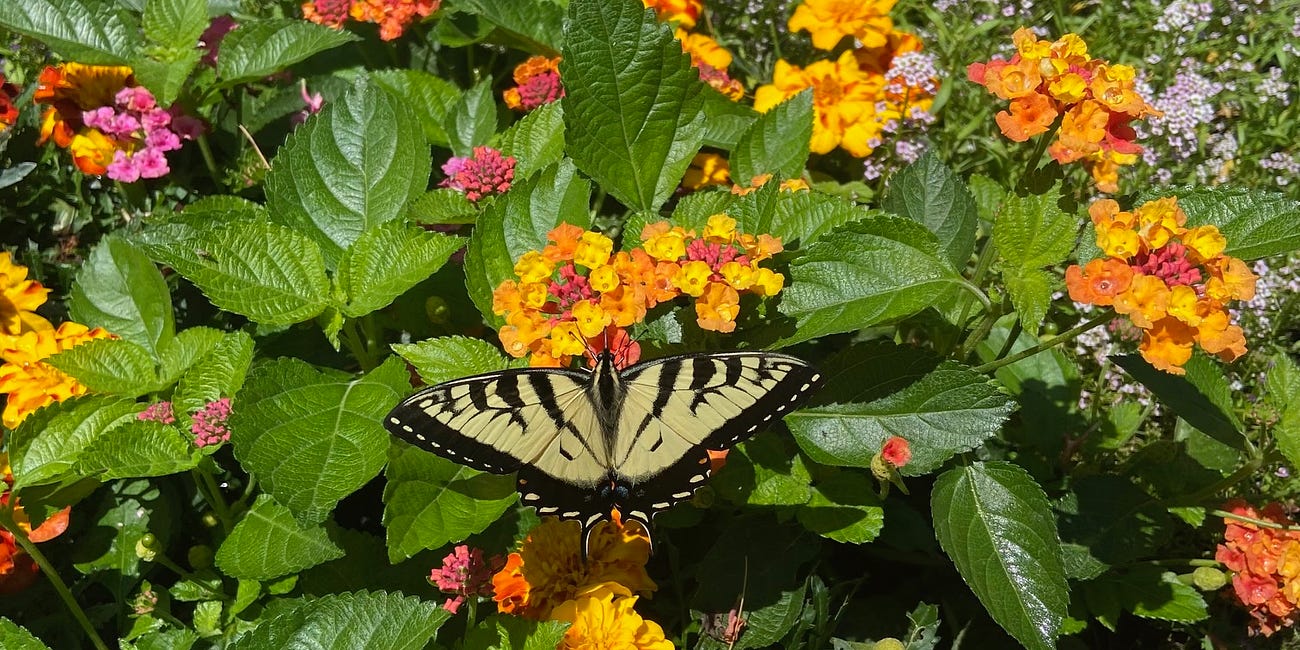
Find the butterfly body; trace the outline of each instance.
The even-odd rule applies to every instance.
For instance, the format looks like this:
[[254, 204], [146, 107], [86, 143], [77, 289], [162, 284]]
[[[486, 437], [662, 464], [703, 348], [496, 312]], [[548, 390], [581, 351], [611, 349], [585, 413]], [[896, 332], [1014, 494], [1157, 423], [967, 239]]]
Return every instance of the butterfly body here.
[[583, 525], [583, 545], [595, 525], [616, 508], [624, 518], [640, 521], [647, 529], [654, 514], [688, 498], [710, 475], [709, 450], [725, 450], [756, 434], [802, 404], [820, 384], [821, 376], [802, 360], [782, 354], [759, 352], [730, 352], [674, 356], [643, 362], [619, 371], [609, 351], [599, 353], [594, 371], [532, 368], [508, 370], [459, 379], [422, 389], [394, 408], [384, 423], [390, 432], [412, 444], [478, 470], [503, 474], [517, 471], [517, 486], [524, 504], [536, 507], [539, 514], [577, 520]]

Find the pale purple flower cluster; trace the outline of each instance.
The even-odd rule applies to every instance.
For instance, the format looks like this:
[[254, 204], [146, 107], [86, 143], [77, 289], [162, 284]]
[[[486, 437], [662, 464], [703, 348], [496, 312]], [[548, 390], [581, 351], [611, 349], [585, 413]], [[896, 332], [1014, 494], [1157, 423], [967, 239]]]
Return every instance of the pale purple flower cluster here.
[[[1162, 13], [1153, 26], [1153, 30], [1167, 33], [1194, 32], [1199, 25], [1210, 21], [1213, 16], [1213, 6], [1211, 2], [1193, 2], [1186, 0], [1175, 0], [1164, 8]], [[1158, 0], [1153, 3], [1158, 6]]]
[[1232, 320], [1239, 323], [1248, 339], [1269, 340], [1275, 338], [1273, 317], [1282, 312], [1283, 303], [1300, 293], [1300, 255], [1293, 254], [1288, 258], [1274, 258], [1272, 264], [1265, 260], [1254, 261], [1251, 271], [1258, 276], [1254, 297], [1248, 301], [1241, 302], [1229, 310]]
[[1292, 85], [1283, 79], [1283, 70], [1279, 67], [1271, 67], [1268, 77], [1263, 78], [1253, 89], [1260, 103], [1267, 103], [1272, 100], [1276, 100], [1279, 104], [1288, 105], [1288, 92]]
[[208, 403], [193, 415], [193, 423], [190, 430], [195, 436], [195, 443], [199, 448], [228, 441], [231, 433], [227, 427], [227, 420], [231, 411], [230, 398], [223, 398]]
[[1300, 178], [1300, 160], [1296, 155], [1278, 151], [1272, 153], [1257, 164], [1262, 168], [1278, 172], [1274, 179], [1275, 183], [1280, 187], [1289, 185], [1293, 179]]
[[1198, 181], [1204, 184], [1219, 185], [1227, 182], [1236, 165], [1239, 149], [1239, 144], [1235, 134], [1224, 126], [1219, 126], [1209, 138], [1208, 145], [1208, 158], [1195, 168]]
[[938, 92], [938, 83], [939, 75], [935, 56], [929, 53], [913, 51], [897, 55], [891, 60], [890, 67], [884, 76], [891, 81], [886, 88], [887, 93], [903, 96], [918, 91], [932, 96]]
[[[1210, 80], [1196, 72], [1194, 59], [1184, 59], [1182, 70], [1176, 74], [1174, 83], [1161, 92], [1152, 102], [1153, 108], [1163, 112], [1163, 116], [1148, 118], [1150, 135], [1164, 137], [1175, 160], [1186, 160], [1197, 152], [1199, 144], [1198, 128], [1213, 121], [1215, 113], [1214, 97], [1224, 90], [1224, 85]], [[1149, 147], [1143, 155], [1148, 164], [1156, 165], [1165, 156]], [[1148, 134], [1138, 133], [1142, 137]]]
[[114, 159], [107, 169], [108, 176], [113, 180], [131, 183], [143, 178], [160, 178], [171, 171], [164, 153], [181, 148], [183, 140], [192, 140], [202, 132], [202, 124], [197, 120], [159, 107], [153, 94], [143, 86], [126, 87], [117, 93], [114, 106], [105, 106], [82, 113], [84, 123], [115, 139], [121, 147], [114, 154]]

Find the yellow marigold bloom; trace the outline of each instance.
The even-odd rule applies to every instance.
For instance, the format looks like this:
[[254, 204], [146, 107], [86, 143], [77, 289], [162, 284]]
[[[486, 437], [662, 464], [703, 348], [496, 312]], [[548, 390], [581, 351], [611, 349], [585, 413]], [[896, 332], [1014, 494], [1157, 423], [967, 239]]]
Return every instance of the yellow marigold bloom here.
[[54, 402], [85, 394], [86, 388], [61, 371], [43, 362], [46, 358], [90, 340], [113, 336], [101, 328], [90, 329], [78, 323], [64, 322], [57, 330], [49, 329], [29, 331], [16, 336], [7, 335], [0, 337], [0, 358], [4, 363], [0, 367], [0, 393], [8, 394], [2, 420], [5, 427], [15, 428], [31, 413]]
[[584, 563], [580, 555], [580, 528], [576, 521], [562, 521], [549, 517], [531, 531], [516, 553], [511, 553], [504, 568], [493, 576], [494, 595], [499, 611], [537, 620], [550, 619], [556, 606], [614, 582], [632, 593], [648, 594], [658, 588], [645, 571], [650, 551], [649, 537], [639, 524], [629, 522], [625, 525], [615, 510], [614, 519], [598, 523], [591, 534], [588, 557]]
[[654, 9], [658, 18], [662, 22], [673, 23], [688, 30], [694, 27], [702, 11], [703, 5], [702, 0], [642, 0], [644, 7]]
[[710, 282], [695, 305], [697, 316], [697, 323], [702, 329], [707, 330], [729, 333], [735, 330], [735, 320], [739, 314], [739, 295], [737, 291], [726, 283]]
[[597, 232], [587, 231], [581, 237], [575, 253], [574, 260], [575, 264], [592, 269], [598, 268], [608, 264], [613, 248], [613, 241], [608, 237]]
[[24, 266], [13, 264], [11, 254], [7, 252], [0, 252], [0, 335], [17, 335], [27, 331], [52, 329], [52, 325], [45, 319], [33, 312], [46, 301], [49, 291], [36, 281], [27, 279], [28, 268]]
[[585, 351], [584, 342], [578, 323], [571, 321], [562, 321], [551, 326], [549, 339], [550, 341], [551, 353], [557, 356], [569, 356], [580, 355]]
[[773, 296], [780, 292], [784, 284], [784, 277], [781, 273], [776, 273], [766, 268], [757, 268], [755, 274], [754, 280], [751, 290], [759, 296]]
[[[572, 311], [578, 329], [585, 338], [591, 338], [601, 334], [612, 321], [610, 314], [606, 313], [600, 305], [591, 301], [580, 301], [573, 306]], [[580, 354], [580, 351], [574, 354]]]
[[838, 146], [857, 157], [864, 157], [872, 151], [867, 142], [882, 132], [881, 122], [876, 119], [876, 104], [884, 87], [883, 76], [867, 74], [860, 69], [851, 51], [846, 51], [835, 61], [818, 61], [803, 69], [779, 59], [774, 70], [773, 83], [759, 87], [756, 91], [754, 109], [764, 113], [781, 102], [810, 87], [814, 89], [814, 124], [809, 150], [823, 155]]
[[672, 650], [675, 646], [665, 638], [662, 628], [657, 623], [645, 619], [633, 609], [638, 597], [616, 597], [612, 590], [606, 589], [561, 604], [553, 612], [553, 619], [571, 623], [557, 650]]
[[1180, 239], [1193, 255], [1193, 262], [1204, 262], [1220, 256], [1227, 247], [1227, 241], [1215, 225], [1206, 225], [1188, 229], [1180, 234]]
[[694, 191], [706, 187], [730, 183], [730, 173], [729, 162], [721, 155], [710, 153], [698, 153], [694, 157], [681, 182], [682, 187]]
[[729, 243], [735, 238], [737, 221], [735, 219], [723, 214], [716, 214], [709, 217], [702, 236], [708, 241], [719, 243]]
[[698, 67], [701, 62], [719, 70], [725, 70], [731, 63], [733, 59], [731, 53], [721, 46], [712, 38], [704, 34], [690, 33], [678, 27], [674, 35], [680, 42], [684, 52], [690, 55], [693, 65]]
[[806, 0], [796, 8], [788, 23], [790, 32], [809, 31], [815, 48], [831, 51], [845, 36], [854, 36], [866, 47], [878, 47], [886, 43], [894, 24], [888, 15], [896, 0]]
[[1166, 317], [1170, 292], [1164, 281], [1158, 277], [1150, 275], [1137, 275], [1133, 280], [1128, 291], [1116, 296], [1114, 303], [1116, 312], [1127, 315], [1136, 326], [1145, 329], [1152, 327], [1152, 323]]
[[681, 265], [681, 270], [673, 279], [673, 284], [685, 294], [694, 297], [700, 297], [704, 292], [709, 280], [712, 270], [706, 262], [700, 261], [690, 261]]
[[734, 288], [739, 291], [747, 290], [754, 284], [755, 272], [751, 266], [732, 261], [722, 265], [720, 273], [725, 281]]
[[515, 263], [514, 272], [523, 283], [537, 283], [550, 278], [554, 270], [554, 263], [538, 251], [528, 251]]
[[603, 293], [612, 291], [619, 286], [619, 273], [612, 265], [606, 265], [595, 269], [591, 272], [588, 278], [593, 290]]
[[1186, 374], [1182, 367], [1191, 357], [1194, 340], [1194, 330], [1175, 318], [1163, 318], [1144, 330], [1143, 339], [1139, 347], [1140, 354], [1153, 366], [1168, 373], [1179, 375]]

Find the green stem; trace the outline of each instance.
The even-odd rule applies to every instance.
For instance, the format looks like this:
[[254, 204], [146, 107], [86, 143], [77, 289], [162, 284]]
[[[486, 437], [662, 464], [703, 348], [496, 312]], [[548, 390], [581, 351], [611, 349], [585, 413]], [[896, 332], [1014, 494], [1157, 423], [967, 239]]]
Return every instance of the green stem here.
[[225, 532], [229, 533], [233, 527], [233, 519], [219, 488], [211, 474], [201, 469], [197, 468], [190, 470], [200, 494], [213, 509], [216, 515], [221, 522]]
[[201, 133], [197, 139], [198, 144], [201, 154], [210, 177], [216, 186], [221, 187], [221, 181], [219, 171], [206, 133]]
[[1216, 516], [1254, 524], [1262, 527], [1286, 531], [1300, 531], [1300, 526], [1289, 526], [1270, 521], [1253, 518], [1221, 510], [1210, 510], [1209, 514]]
[[956, 360], [963, 361], [971, 355], [978, 344], [985, 339], [1002, 314], [1001, 309], [995, 309], [990, 305], [986, 308], [984, 318], [971, 331], [958, 349]]
[[994, 359], [1000, 359], [1006, 356], [1011, 350], [1015, 342], [1023, 331], [1023, 323], [1018, 317], [1013, 324], [1001, 349]]
[[1066, 331], [1059, 335], [1043, 341], [1036, 345], [1020, 352], [982, 365], [975, 368], [975, 372], [988, 372], [1019, 361], [1073, 339], [1083, 332], [1108, 322], [1116, 317], [1115, 312], [1107, 312]]
[[1042, 134], [1021, 176], [1020, 180], [1017, 184], [1017, 188], [1026, 189], [1026, 183], [1033, 173], [1037, 171], [1042, 157], [1048, 147], [1048, 145], [1061, 125], [1063, 118], [1058, 117], [1046, 133]]
[[0, 526], [11, 533], [16, 542], [36, 563], [92, 642], [97, 650], [108, 650], [108, 647], [92, 625], [84, 611], [76, 601], [67, 585], [36, 545], [28, 539], [27, 534], [14, 521], [11, 508], [0, 509]]
[[369, 349], [359, 330], [355, 319], [346, 319], [342, 330], [343, 338], [349, 350], [360, 366], [363, 373], [371, 370], [377, 365], [375, 359], [371, 357]]

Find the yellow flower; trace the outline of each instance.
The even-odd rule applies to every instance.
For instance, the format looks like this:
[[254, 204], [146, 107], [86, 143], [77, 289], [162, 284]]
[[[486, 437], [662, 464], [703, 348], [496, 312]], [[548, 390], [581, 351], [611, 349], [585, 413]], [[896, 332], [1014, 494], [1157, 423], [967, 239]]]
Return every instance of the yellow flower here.
[[1136, 275], [1127, 291], [1115, 296], [1114, 307], [1116, 312], [1127, 315], [1135, 326], [1146, 329], [1152, 328], [1154, 322], [1165, 318], [1169, 304], [1170, 290], [1161, 278], [1150, 275]]
[[613, 589], [604, 589], [561, 604], [553, 612], [553, 619], [571, 623], [557, 650], [672, 650], [675, 646], [665, 638], [662, 628], [657, 623], [645, 619], [633, 609], [638, 597], [616, 597]]
[[1214, 225], [1205, 225], [1189, 229], [1180, 235], [1180, 239], [1195, 256], [1198, 261], [1206, 261], [1218, 257], [1226, 248], [1227, 243], [1226, 239]]
[[27, 280], [27, 267], [13, 264], [10, 252], [1, 252], [0, 257], [0, 335], [17, 335], [27, 331], [52, 329], [52, 325], [45, 319], [33, 312], [47, 299], [49, 291], [35, 280]]
[[542, 308], [545, 304], [549, 296], [547, 283], [537, 282], [535, 283], [529, 283], [521, 286], [520, 291], [522, 298], [522, 306], [531, 309], [537, 310]]
[[688, 30], [694, 27], [703, 8], [702, 0], [642, 0], [644, 7], [654, 9], [658, 19], [662, 22], [670, 22]]
[[1181, 375], [1186, 373], [1182, 366], [1191, 358], [1194, 341], [1195, 330], [1175, 318], [1163, 318], [1145, 329], [1142, 342], [1139, 347], [1140, 354], [1153, 366], [1170, 374]]
[[590, 301], [584, 300], [575, 304], [572, 309], [572, 313], [578, 328], [584, 337], [591, 338], [598, 336], [612, 321], [612, 317], [600, 305]]
[[5, 362], [0, 367], [0, 393], [8, 394], [2, 420], [5, 427], [15, 428], [31, 413], [53, 402], [84, 394], [87, 389], [65, 373], [43, 362], [46, 358], [92, 339], [112, 337], [109, 333], [101, 328], [90, 330], [84, 325], [65, 321], [57, 330], [51, 329], [29, 331], [17, 336], [0, 336], [0, 358]]
[[673, 284], [685, 294], [694, 297], [700, 297], [704, 292], [713, 271], [706, 262], [696, 260], [687, 262], [681, 265], [681, 270], [672, 280]]
[[753, 285], [755, 273], [751, 266], [732, 261], [722, 265], [720, 269], [720, 273], [725, 281], [739, 292], [748, 289]]
[[1108, 256], [1123, 259], [1129, 259], [1139, 252], [1141, 245], [1141, 240], [1137, 233], [1132, 230], [1123, 227], [1099, 228], [1097, 230], [1097, 246]]
[[878, 47], [886, 43], [894, 25], [888, 15], [896, 0], [805, 0], [795, 11], [789, 20], [788, 27], [791, 32], [810, 31], [814, 47], [824, 50], [832, 50], [844, 36], [852, 36], [860, 40], [865, 47]]
[[824, 155], [839, 145], [855, 157], [864, 157], [872, 151], [867, 142], [882, 133], [882, 124], [876, 117], [876, 103], [884, 89], [884, 77], [879, 75], [869, 75], [860, 69], [852, 51], [846, 51], [835, 61], [818, 61], [803, 69], [778, 59], [772, 83], [756, 89], [754, 109], [765, 113], [781, 102], [810, 87], [814, 89], [814, 122], [810, 151]]
[[784, 277], [781, 273], [776, 273], [766, 268], [757, 268], [755, 274], [753, 283], [751, 290], [756, 294], [760, 296], [773, 296], [780, 292], [783, 287], [784, 281]]
[[617, 270], [612, 265], [607, 265], [594, 269], [590, 274], [588, 280], [593, 290], [603, 293], [611, 292], [618, 287], [620, 282]]
[[537, 283], [550, 279], [554, 268], [553, 262], [538, 251], [528, 251], [515, 264], [514, 271], [523, 283]]
[[715, 185], [726, 184], [730, 182], [730, 169], [727, 159], [717, 154], [709, 153], [698, 153], [694, 157], [681, 182], [682, 187], [692, 191]]
[[647, 225], [642, 231], [643, 248], [655, 260], [663, 262], [675, 262], [685, 254], [686, 239], [689, 234], [681, 227], [669, 227], [666, 221]]
[[578, 323], [571, 321], [554, 323], [551, 328], [549, 337], [552, 354], [556, 356], [567, 356], [580, 355], [585, 351], [584, 342]]
[[1197, 312], [1199, 298], [1195, 289], [1186, 285], [1174, 286], [1170, 291], [1167, 314], [1189, 325], [1195, 327], [1201, 322], [1201, 317]]
[[714, 243], [730, 243], [735, 238], [737, 221], [735, 219], [723, 214], [716, 214], [709, 217], [702, 236], [707, 240]]
[[587, 231], [581, 236], [575, 253], [574, 263], [592, 269], [607, 265], [613, 249], [613, 241], [608, 237], [597, 232]]
[[702, 34], [689, 33], [680, 28], [675, 31], [675, 36], [681, 43], [684, 52], [690, 55], [693, 65], [698, 67], [702, 62], [718, 70], [725, 70], [732, 62], [732, 55], [709, 36]]

